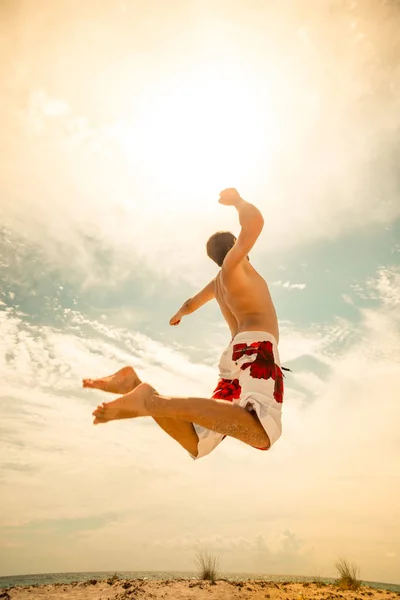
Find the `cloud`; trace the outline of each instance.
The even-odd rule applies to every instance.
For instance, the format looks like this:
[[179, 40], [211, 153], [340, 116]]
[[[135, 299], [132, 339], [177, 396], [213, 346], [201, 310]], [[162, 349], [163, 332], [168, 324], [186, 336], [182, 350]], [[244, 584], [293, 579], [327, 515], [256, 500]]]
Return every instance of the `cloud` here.
[[400, 305], [400, 298], [398, 292], [400, 285], [400, 273], [394, 268], [381, 268], [378, 273], [378, 277], [369, 281], [367, 286], [373, 297], [377, 297], [384, 306], [389, 310], [394, 309]]
[[[158, 443], [159, 432], [153, 437], [147, 423], [138, 421], [133, 443], [131, 424], [122, 423], [117, 434], [111, 429], [100, 431], [92, 426], [91, 412], [100, 399], [98, 392], [80, 390], [81, 377], [109, 374], [124, 364], [135, 364], [141, 375], [171, 393], [183, 394], [189, 387], [200, 395], [208, 395], [216, 374], [211, 367], [191, 364], [179, 351], [163, 346], [141, 334], [109, 329], [101, 323], [88, 321], [75, 311], [68, 312], [63, 332], [49, 326], [33, 325], [17, 310], [8, 308], [0, 312], [2, 337], [0, 347], [0, 362], [3, 376], [0, 403], [3, 412], [1, 452], [3, 463], [0, 468], [5, 524], [22, 520], [34, 523], [44, 519], [82, 519], [99, 516], [104, 512], [104, 502], [120, 513], [131, 508], [130, 495], [125, 494], [115, 503], [115, 489], [134, 476], [135, 482], [132, 489], [142, 488], [140, 500], [136, 498], [136, 507], [150, 504], [158, 480], [173, 477], [177, 469], [170, 464], [168, 471], [159, 470], [155, 462], [157, 451], [151, 459], [143, 459], [153, 445]], [[93, 504], [93, 493], [105, 476], [108, 480], [108, 492], [101, 495], [101, 501]], [[24, 490], [30, 489], [30, 505], [26, 506]], [[168, 442], [165, 435], [163, 448], [165, 458]], [[42, 497], [44, 486], [47, 490], [46, 497]], [[136, 448], [132, 456], [132, 442]], [[181, 462], [185, 456], [182, 450]]]
[[290, 281], [286, 281], [284, 282], [280, 280], [273, 282], [272, 285], [283, 287], [283, 288], [291, 290], [303, 290], [308, 286], [304, 283], [291, 283]]
[[[214, 381], [215, 369], [188, 361], [183, 353], [142, 334], [108, 327], [73, 310], [67, 313], [63, 334], [51, 327], [31, 325], [28, 318], [14, 309], [1, 310], [2, 343], [0, 357], [3, 376], [2, 395], [3, 410], [1, 455], [6, 458], [1, 469], [4, 525], [9, 525], [3, 541], [8, 573], [31, 558], [39, 529], [46, 548], [51, 545], [53, 553], [43, 552], [45, 563], [33, 562], [39, 570], [108, 568], [131, 568], [124, 556], [136, 556], [138, 568], [191, 568], [197, 546], [218, 553], [225, 570], [263, 571], [267, 555], [270, 572], [331, 573], [334, 561], [343, 551], [343, 545], [371, 579], [390, 580], [390, 568], [371, 561], [363, 539], [386, 552], [399, 552], [397, 537], [396, 468], [398, 405], [393, 391], [399, 388], [399, 317], [390, 300], [400, 289], [381, 284], [390, 275], [393, 285], [398, 285], [398, 269], [392, 268], [361, 286], [371, 295], [380, 294], [381, 302], [372, 315], [362, 308], [358, 335], [341, 347], [337, 324], [315, 336], [292, 329], [293, 357], [324, 362], [329, 370], [320, 378], [309, 367], [299, 368], [287, 377], [283, 437], [266, 457], [235, 441], [227, 439], [211, 457], [194, 465], [179, 446], [148, 421], [119, 423], [99, 429], [91, 426], [90, 411], [102, 394], [78, 389], [81, 375], [105, 374], [132, 360], [150, 380], [178, 394], [190, 388], [195, 393], [208, 394]], [[70, 529], [74, 531], [74, 556], [67, 556], [68, 538], [63, 534], [53, 535], [64, 519], [70, 520]], [[99, 556], [98, 547], [120, 548], [120, 556], [115, 567], [107, 554]], [[283, 338], [290, 344], [291, 327], [287, 324]], [[86, 519], [98, 519], [96, 527], [88, 526]], [[135, 542], [126, 534], [135, 530]], [[306, 402], [311, 391], [315, 401]]]
[[[395, 91], [399, 84], [392, 34], [397, 12], [395, 6], [346, 4], [341, 15], [328, 7], [311, 16], [306, 25], [293, 13], [286, 21], [279, 41], [285, 49], [276, 57], [267, 51], [261, 54], [255, 40], [266, 50], [276, 37], [268, 10], [260, 8], [256, 17], [243, 8], [249, 21], [223, 12], [219, 15], [200, 9], [201, 19], [193, 21], [180, 14], [193, 44], [185, 49], [191, 64], [191, 78], [181, 63], [161, 75], [148, 55], [130, 65], [145, 41], [139, 18], [106, 9], [97, 10], [97, 28], [93, 47], [87, 45], [82, 17], [63, 2], [47, 8], [54, 17], [53, 31], [26, 6], [21, 13], [10, 11], [7, 69], [22, 74], [11, 78], [3, 99], [4, 148], [7, 143], [6, 162], [1, 178], [3, 223], [17, 235], [44, 250], [50, 262], [78, 275], [88, 285], [101, 282], [105, 287], [145, 270], [173, 280], [199, 283], [214, 272], [204, 253], [205, 241], [214, 230], [240, 227], [235, 213], [216, 204], [220, 186], [237, 184], [249, 200], [253, 200], [267, 216], [267, 226], [253, 254], [261, 258], [268, 252], [291, 251], [305, 241], [329, 239], [374, 223], [389, 222], [399, 216], [395, 147], [400, 120]], [[216, 45], [212, 59], [203, 53], [203, 27], [213, 32], [220, 19], [229, 24], [224, 50]], [[28, 53], [11, 45], [12, 33], [17, 28], [51, 48], [57, 37], [56, 51], [44, 53], [33, 42]], [[233, 86], [239, 103], [236, 112], [218, 100], [222, 80], [226, 88]], [[127, 45], [110, 44], [109, 18], [120, 20], [119, 34]], [[172, 45], [164, 44], [154, 49], [174, 65], [180, 52]], [[55, 75], [60, 63], [70, 77], [61, 83]], [[40, 77], [30, 76], [30, 65], [40, 63]], [[324, 76], [327, 70], [333, 74], [334, 90]], [[161, 20], [155, 19], [152, 27], [164, 31]], [[331, 43], [347, 51], [330, 53]], [[238, 53], [241, 58], [234, 69], [231, 62]], [[23, 178], [18, 177], [21, 161], [25, 165]], [[268, 226], [270, 213], [274, 215], [273, 227]], [[235, 148], [227, 163], [223, 156]], [[113, 80], [113, 94], [105, 94]], [[221, 138], [225, 146], [222, 155], [219, 149]], [[126, 32], [126, 22], [135, 29]], [[264, 27], [270, 31], [267, 42]]]
[[343, 294], [342, 297], [344, 301], [345, 302], [350, 305], [352, 305], [354, 304], [352, 299], [350, 295], [346, 294]]
[[304, 541], [291, 531], [285, 530], [277, 530], [267, 536], [259, 534], [249, 538], [242, 537], [232, 538], [220, 535], [216, 535], [205, 537], [201, 536], [197, 537], [190, 534], [184, 536], [153, 542], [156, 548], [160, 547], [166, 550], [187, 550], [193, 552], [197, 550], [203, 550], [214, 553], [261, 553], [269, 556], [271, 561], [284, 560], [295, 555], [302, 554], [305, 549]]
[[30, 97], [28, 103], [28, 107], [26, 119], [28, 130], [33, 134], [40, 135], [48, 132], [48, 128], [50, 124], [47, 120], [51, 119], [55, 119], [68, 116], [70, 112], [70, 108], [64, 100], [59, 99], [48, 96], [44, 90], [38, 89], [33, 92]]

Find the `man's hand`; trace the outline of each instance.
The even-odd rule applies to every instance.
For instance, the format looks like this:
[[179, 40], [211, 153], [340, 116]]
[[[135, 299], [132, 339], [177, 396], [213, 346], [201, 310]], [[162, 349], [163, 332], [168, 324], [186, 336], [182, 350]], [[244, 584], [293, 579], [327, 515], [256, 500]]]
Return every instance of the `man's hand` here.
[[220, 193], [219, 203], [228, 206], [234, 206], [236, 207], [245, 201], [241, 197], [238, 192], [235, 188], [227, 188]]
[[169, 324], [172, 326], [178, 326], [181, 321], [183, 314], [182, 316], [181, 311], [179, 311], [170, 319]]

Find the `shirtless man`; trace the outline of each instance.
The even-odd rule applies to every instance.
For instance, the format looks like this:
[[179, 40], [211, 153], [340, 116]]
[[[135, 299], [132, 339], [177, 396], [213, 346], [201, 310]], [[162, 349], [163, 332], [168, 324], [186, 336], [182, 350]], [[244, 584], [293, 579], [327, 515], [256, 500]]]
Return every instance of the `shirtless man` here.
[[93, 413], [95, 425], [113, 420], [150, 416], [195, 459], [210, 453], [227, 435], [261, 450], [268, 450], [281, 434], [281, 410], [283, 398], [283, 378], [278, 351], [279, 332], [277, 317], [267, 284], [250, 263], [248, 255], [263, 229], [264, 220], [259, 210], [253, 205], [243, 200], [235, 189], [231, 188], [221, 192], [219, 202], [224, 205], [235, 207], [238, 212], [241, 230], [238, 240], [231, 232], [217, 232], [207, 241], [207, 255], [221, 267], [219, 273], [205, 288], [192, 298], [186, 301], [170, 321], [170, 325], [175, 326], [186, 316], [192, 313], [209, 301], [215, 298], [231, 331], [232, 341], [223, 353], [219, 365], [219, 382], [211, 398], [161, 396], [149, 383], [142, 383], [134, 370], [128, 366], [111, 376], [96, 380], [83, 380], [83, 386], [125, 395], [97, 407]]

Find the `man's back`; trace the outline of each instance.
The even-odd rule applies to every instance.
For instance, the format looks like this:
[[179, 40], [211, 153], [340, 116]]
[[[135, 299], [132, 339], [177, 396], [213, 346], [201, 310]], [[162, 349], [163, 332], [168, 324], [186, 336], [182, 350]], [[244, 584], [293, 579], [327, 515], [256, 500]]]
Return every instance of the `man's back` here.
[[184, 303], [182, 307], [170, 320], [170, 325], [178, 325], [182, 317], [193, 312], [211, 300], [215, 298], [230, 329], [233, 339], [238, 333], [249, 332], [261, 332], [270, 334], [277, 343], [279, 339], [279, 330], [277, 317], [267, 283], [250, 263], [248, 256], [263, 228], [264, 221], [260, 211], [253, 205], [245, 201], [234, 188], [229, 188], [221, 192], [219, 202], [227, 206], [234, 206], [238, 212], [241, 229], [238, 239], [230, 232], [221, 231], [212, 235], [207, 242], [206, 247], [208, 256], [221, 268], [215, 279], [211, 281], [195, 296]]
[[215, 297], [232, 333], [232, 337], [243, 331], [263, 331], [271, 334], [279, 342], [279, 330], [276, 312], [272, 300], [267, 283], [253, 267], [248, 260], [244, 259], [233, 269], [226, 269], [222, 267], [215, 280]]

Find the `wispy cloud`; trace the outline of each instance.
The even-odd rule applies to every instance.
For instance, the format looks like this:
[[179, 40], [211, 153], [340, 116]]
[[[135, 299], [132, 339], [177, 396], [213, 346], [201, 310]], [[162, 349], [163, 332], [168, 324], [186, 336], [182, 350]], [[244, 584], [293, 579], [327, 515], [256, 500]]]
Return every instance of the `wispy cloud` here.
[[284, 288], [290, 290], [303, 290], [308, 286], [304, 283], [292, 283], [288, 281], [277, 280], [272, 283], [272, 285]]
[[[127, 543], [126, 532], [134, 528], [136, 542], [129, 541], [130, 554], [140, 551], [139, 568], [165, 568], [180, 563], [181, 568], [191, 569], [190, 547], [206, 546], [220, 554], [228, 569], [238, 569], [246, 546], [246, 570], [261, 569], [262, 557], [269, 556], [273, 572], [297, 568], [311, 574], [316, 567], [329, 572], [331, 561], [343, 550], [333, 523], [342, 522], [352, 539], [351, 550], [369, 573], [376, 572], [360, 542], [365, 534], [376, 544], [390, 543], [393, 552], [399, 551], [395, 530], [387, 537], [370, 525], [371, 514], [381, 528], [396, 521], [397, 504], [395, 500], [396, 469], [393, 457], [396, 451], [398, 407], [393, 391], [399, 386], [399, 316], [388, 302], [395, 290], [382, 285], [382, 272], [366, 284], [372, 295], [379, 289], [382, 301], [372, 322], [368, 312], [362, 312], [359, 335], [338, 351], [336, 326], [308, 338], [287, 325], [284, 342], [298, 348], [293, 355], [330, 365], [327, 373], [320, 379], [306, 366], [288, 377], [284, 417], [285, 437], [267, 457], [228, 439], [211, 458], [193, 468], [192, 462], [174, 442], [147, 421], [112, 424], [103, 428], [92, 428], [90, 412], [101, 393], [79, 391], [80, 376], [106, 373], [129, 361], [135, 363], [150, 381], [169, 392], [209, 394], [215, 375], [215, 369], [188, 361], [182, 353], [140, 334], [110, 329], [77, 313], [70, 316], [63, 333], [48, 327], [30, 325], [26, 317], [13, 310], [2, 311], [3, 429], [1, 455], [8, 458], [2, 468], [4, 522], [17, 524], [8, 530], [4, 540], [8, 569], [15, 569], [14, 555], [29, 557], [37, 529], [50, 541], [60, 519], [73, 519], [75, 555], [67, 560], [68, 568], [95, 568], [96, 549], [101, 540], [121, 549], [120, 568], [131, 568], [131, 560], [123, 559]], [[274, 481], [274, 501], [265, 514], [265, 479], [258, 476], [268, 460], [268, 481]], [[210, 510], [214, 515], [206, 526], [196, 526], [197, 513]], [[231, 503], [231, 477], [240, 477], [240, 488], [235, 488], [235, 503]], [[375, 510], [385, 488], [385, 513]], [[290, 498], [294, 496], [302, 507], [301, 520]], [[61, 551], [49, 564], [55, 569], [64, 555]], [[95, 527], [89, 527], [85, 519], [101, 519]], [[165, 548], [176, 548], [165, 561]], [[218, 489], [212, 488], [215, 476], [221, 481]], [[397, 283], [398, 270], [390, 269]], [[361, 507], [358, 500], [361, 494], [366, 499]], [[246, 518], [251, 505], [252, 523]], [[346, 505], [338, 500], [345, 493]], [[306, 401], [310, 391], [315, 401]], [[349, 518], [357, 510], [357, 521]], [[168, 509], [168, 521], [162, 516]]]

